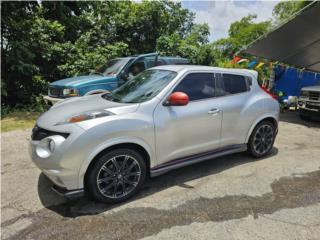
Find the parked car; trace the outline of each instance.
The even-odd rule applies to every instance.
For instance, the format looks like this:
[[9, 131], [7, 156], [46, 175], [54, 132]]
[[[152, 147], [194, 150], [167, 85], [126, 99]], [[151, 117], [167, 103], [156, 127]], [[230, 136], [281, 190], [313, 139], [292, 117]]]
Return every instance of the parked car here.
[[315, 118], [320, 119], [320, 85], [315, 85], [317, 86], [311, 86], [302, 88], [300, 94], [298, 101], [299, 112], [301, 119], [306, 120], [310, 120], [311, 118]]
[[71, 97], [90, 95], [109, 92], [117, 88], [136, 75], [148, 68], [161, 65], [176, 64], [188, 64], [188, 59], [177, 57], [162, 57], [155, 53], [145, 54], [137, 56], [118, 58], [111, 60], [104, 65], [99, 67], [89, 75], [73, 77], [56, 81], [49, 85], [48, 96], [44, 96], [44, 100], [51, 105], [63, 99]]
[[277, 101], [259, 87], [257, 80], [257, 72], [250, 70], [217, 68], [213, 67], [168, 65], [156, 67], [146, 70], [111, 93], [68, 99], [55, 104], [51, 109], [40, 116], [33, 131], [30, 143], [31, 156], [34, 162], [55, 184], [54, 190], [66, 196], [76, 195], [86, 192], [99, 201], [108, 202], [117, 202], [125, 200], [137, 192], [148, 176], [153, 177], [174, 169], [198, 162], [229, 154], [246, 151], [255, 157], [262, 157], [269, 153], [272, 148], [278, 129], [279, 106]]

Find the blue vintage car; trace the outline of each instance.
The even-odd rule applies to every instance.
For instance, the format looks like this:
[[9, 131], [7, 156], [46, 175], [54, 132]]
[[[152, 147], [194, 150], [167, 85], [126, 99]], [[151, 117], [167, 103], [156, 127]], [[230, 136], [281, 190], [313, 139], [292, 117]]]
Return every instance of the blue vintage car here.
[[129, 80], [144, 70], [154, 66], [174, 64], [187, 64], [189, 63], [187, 59], [178, 57], [162, 57], [155, 53], [148, 54], [121, 58], [118, 58], [111, 60], [104, 65], [98, 68], [89, 75], [72, 77], [56, 81], [50, 84], [49, 87], [48, 96], [44, 96], [44, 100], [50, 105], [63, 99], [71, 97], [104, 93], [115, 89], [128, 80]]

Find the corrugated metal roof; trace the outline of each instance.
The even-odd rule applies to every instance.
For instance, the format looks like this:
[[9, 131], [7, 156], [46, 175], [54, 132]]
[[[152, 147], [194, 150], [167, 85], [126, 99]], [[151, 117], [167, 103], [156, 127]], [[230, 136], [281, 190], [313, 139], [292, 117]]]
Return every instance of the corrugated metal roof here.
[[249, 45], [246, 49], [240, 52], [276, 61], [278, 61], [301, 68], [305, 68], [312, 71], [320, 72], [320, 2], [314, 2], [307, 7], [291, 20]]

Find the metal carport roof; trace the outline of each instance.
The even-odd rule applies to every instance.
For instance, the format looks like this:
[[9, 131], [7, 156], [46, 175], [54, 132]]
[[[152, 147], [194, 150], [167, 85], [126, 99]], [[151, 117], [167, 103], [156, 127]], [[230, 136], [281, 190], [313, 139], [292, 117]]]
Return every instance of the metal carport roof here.
[[320, 2], [316, 1], [309, 5], [301, 11], [291, 20], [282, 25], [271, 32], [253, 42], [246, 49], [240, 52], [271, 60], [286, 63], [300, 68], [304, 68], [313, 71], [320, 72]]

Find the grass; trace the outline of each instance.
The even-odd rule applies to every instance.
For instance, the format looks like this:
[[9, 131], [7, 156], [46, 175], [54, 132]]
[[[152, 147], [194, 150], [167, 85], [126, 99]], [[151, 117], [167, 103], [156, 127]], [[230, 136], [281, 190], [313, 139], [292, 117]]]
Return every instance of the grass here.
[[6, 132], [16, 130], [21, 130], [33, 127], [37, 118], [39, 117], [40, 113], [36, 112], [28, 112], [18, 111], [20, 112], [15, 112], [7, 114], [6, 116], [1, 119], [1, 132]]

